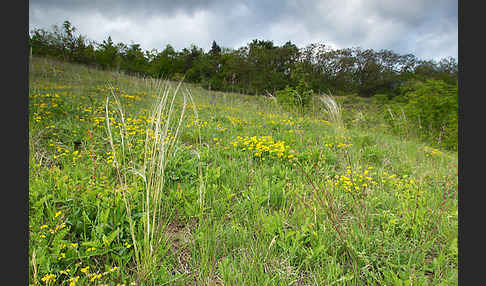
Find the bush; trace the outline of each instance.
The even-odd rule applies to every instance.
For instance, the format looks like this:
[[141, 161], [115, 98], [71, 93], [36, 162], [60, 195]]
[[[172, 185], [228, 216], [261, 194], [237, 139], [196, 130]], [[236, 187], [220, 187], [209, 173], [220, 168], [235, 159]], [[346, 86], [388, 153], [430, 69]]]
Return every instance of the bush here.
[[277, 102], [281, 105], [288, 108], [292, 109], [297, 108], [303, 112], [304, 108], [308, 106], [312, 98], [313, 91], [305, 81], [301, 80], [297, 86], [293, 87], [287, 86], [285, 89], [277, 91], [276, 94]]
[[457, 148], [457, 136], [458, 104], [458, 90], [457, 85], [448, 84], [441, 80], [429, 80], [418, 85], [416, 90], [407, 93], [406, 95], [408, 102], [405, 107], [406, 113], [423, 127], [432, 132], [431, 135], [437, 138], [439, 144], [445, 147], [453, 149]]
[[180, 73], [174, 73], [172, 77], [172, 81], [173, 80], [178, 82], [183, 80], [184, 79], [184, 75]]
[[379, 104], [384, 104], [388, 102], [389, 98], [389, 96], [385, 94], [375, 94], [373, 97], [376, 103], [377, 102]]
[[411, 123], [421, 131], [419, 135], [434, 145], [457, 151], [458, 102], [457, 85], [449, 84], [441, 80], [428, 80], [424, 82], [416, 82], [405, 90], [400, 102], [395, 101], [393, 109], [398, 114], [403, 112]]

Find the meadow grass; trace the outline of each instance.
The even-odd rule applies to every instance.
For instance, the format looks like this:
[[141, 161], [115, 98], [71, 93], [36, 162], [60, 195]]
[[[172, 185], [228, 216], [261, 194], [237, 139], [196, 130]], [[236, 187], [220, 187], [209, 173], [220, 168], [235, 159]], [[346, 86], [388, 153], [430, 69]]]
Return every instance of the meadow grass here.
[[457, 285], [457, 153], [432, 148], [411, 136], [396, 136], [388, 131], [382, 115], [386, 109], [370, 101], [333, 97], [342, 109], [333, 116], [317, 96], [305, 114], [284, 111], [270, 98], [212, 91], [214, 97], [197, 85], [135, 77], [34, 57], [29, 82], [29, 280], [32, 285], [368, 285]]

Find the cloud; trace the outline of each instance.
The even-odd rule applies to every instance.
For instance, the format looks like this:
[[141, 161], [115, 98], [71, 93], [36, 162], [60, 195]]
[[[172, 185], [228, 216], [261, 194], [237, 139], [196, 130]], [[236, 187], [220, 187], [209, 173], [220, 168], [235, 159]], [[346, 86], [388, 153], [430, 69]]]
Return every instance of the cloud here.
[[355, 47], [382, 49], [389, 49], [401, 54], [413, 53], [420, 58], [429, 59], [437, 59], [450, 56], [457, 58], [457, 1], [441, 0], [436, 1], [418, 0], [398, 1], [376, 0], [333, 0], [325, 1], [311, 0], [304, 3], [296, 0], [275, 1], [267, 0], [226, 0], [158, 1], [154, 0], [134, 1], [120, 0], [92, 1], [31, 0], [29, 12], [30, 28], [48, 28], [55, 24], [61, 25], [64, 20], [69, 20], [83, 34], [99, 42], [111, 35], [114, 41], [128, 43], [133, 42], [141, 44], [143, 49], [163, 49], [168, 43], [178, 50], [193, 44], [208, 50], [213, 40], [223, 47], [238, 48], [247, 44], [253, 39], [271, 40], [280, 46], [289, 40], [301, 47], [318, 42], [338, 48]]

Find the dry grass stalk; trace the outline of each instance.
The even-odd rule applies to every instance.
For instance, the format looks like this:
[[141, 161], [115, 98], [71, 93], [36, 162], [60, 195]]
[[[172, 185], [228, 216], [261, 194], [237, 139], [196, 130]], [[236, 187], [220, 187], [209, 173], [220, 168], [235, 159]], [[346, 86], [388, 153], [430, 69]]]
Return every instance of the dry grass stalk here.
[[329, 121], [339, 129], [337, 130], [344, 130], [344, 125], [342, 117], [342, 107], [336, 101], [333, 97], [329, 91], [329, 94], [324, 94], [319, 97], [320, 101], [323, 103], [325, 112], [327, 114], [328, 120]]
[[[115, 147], [109, 113], [109, 97], [107, 97], [105, 108], [105, 116], [109, 140], [114, 160], [113, 160], [127, 213], [129, 219], [130, 231], [135, 253], [135, 259], [139, 279], [145, 279], [157, 264], [158, 249], [162, 245], [164, 224], [162, 220], [162, 205], [164, 193], [165, 171], [168, 163], [176, 150], [176, 145], [188, 101], [192, 103], [196, 118], [197, 114], [191, 93], [187, 89], [183, 94], [183, 104], [178, 117], [176, 117], [175, 100], [179, 93], [182, 81], [173, 89], [167, 80], [164, 84], [160, 80], [147, 82], [147, 86], [158, 95], [152, 109], [150, 121], [147, 128], [143, 156], [143, 164], [142, 168], [137, 168], [134, 160], [130, 159], [131, 151], [125, 120], [124, 112], [118, 96], [115, 94], [113, 86], [109, 85], [111, 93], [120, 122], [120, 134], [121, 142], [119, 150]], [[143, 179], [144, 187], [142, 209], [143, 238], [137, 240], [134, 222], [131, 218], [133, 203], [128, 197], [128, 179], [133, 173]]]

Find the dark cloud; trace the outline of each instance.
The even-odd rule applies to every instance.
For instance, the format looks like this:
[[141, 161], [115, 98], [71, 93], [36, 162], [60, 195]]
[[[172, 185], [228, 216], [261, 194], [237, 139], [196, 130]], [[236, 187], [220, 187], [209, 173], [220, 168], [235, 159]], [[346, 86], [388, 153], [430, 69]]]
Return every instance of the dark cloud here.
[[361, 46], [362, 48], [389, 49], [402, 54], [413, 53], [421, 58], [434, 59], [450, 56], [457, 58], [457, 1], [445, 0], [432, 1], [422, 0], [394, 1], [382, 0], [350, 1], [334, 0], [324, 1], [312, 0], [303, 2], [295, 0], [276, 1], [268, 0], [227, 1], [223, 0], [162, 1], [150, 0], [141, 1], [113, 0], [96, 1], [90, 0], [80, 1], [30, 0], [29, 22], [31, 28], [48, 28], [55, 24], [60, 25], [65, 19], [70, 20], [81, 33], [97, 41], [105, 40], [110, 34], [115, 41], [140, 43], [144, 49], [162, 49], [169, 43], [179, 50], [193, 43], [207, 50], [214, 39], [224, 47], [236, 48], [245, 45], [254, 38], [271, 40], [280, 45], [290, 40], [301, 47], [311, 43], [320, 42], [339, 48]]
[[113, 0], [91, 1], [80, 0], [76, 1], [70, 0], [29, 0], [30, 8], [47, 10], [52, 9], [56, 9], [66, 11], [70, 11], [79, 13], [100, 12], [110, 17], [115, 17], [119, 15], [123, 15], [129, 17], [150, 17], [156, 15], [169, 16], [175, 13], [183, 12], [191, 15], [196, 11], [203, 9], [208, 9], [212, 1], [202, 0], [174, 1], [140, 0], [135, 1], [123, 0]]

